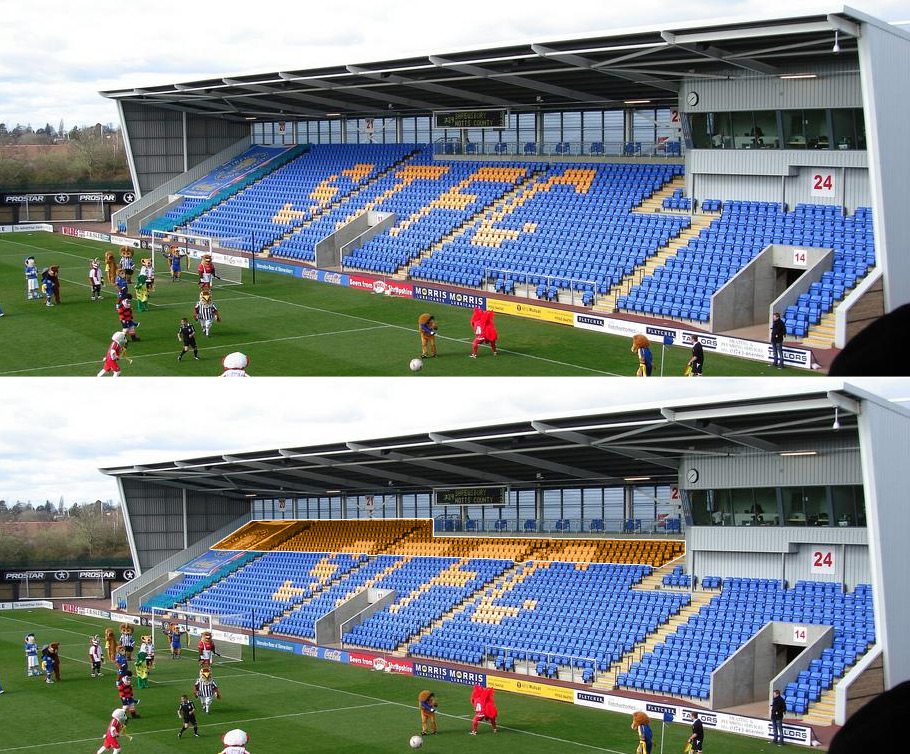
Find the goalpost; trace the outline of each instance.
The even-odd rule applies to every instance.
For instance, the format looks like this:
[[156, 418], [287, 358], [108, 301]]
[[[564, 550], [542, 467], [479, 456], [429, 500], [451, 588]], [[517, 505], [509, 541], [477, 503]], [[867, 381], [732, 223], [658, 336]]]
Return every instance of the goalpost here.
[[170, 632], [176, 627], [181, 631], [181, 645], [183, 653], [195, 658], [198, 654], [198, 643], [203, 631], [210, 631], [215, 645], [216, 655], [214, 663], [238, 662], [243, 660], [242, 650], [244, 646], [250, 646], [250, 636], [240, 631], [250, 623], [251, 615], [249, 611], [230, 614], [213, 614], [155, 607], [151, 611], [150, 623], [152, 627], [153, 643], [159, 657], [165, 657], [170, 651]]
[[196, 280], [198, 275], [198, 264], [203, 254], [211, 254], [216, 276], [213, 287], [219, 287], [243, 284], [244, 276], [250, 265], [250, 257], [244, 254], [251, 249], [251, 241], [249, 236], [213, 237], [189, 234], [176, 230], [168, 232], [153, 230], [148, 243], [154, 266], [158, 272], [158, 281], [168, 279], [170, 264], [164, 253], [170, 248], [180, 254], [182, 273], [188, 279]]

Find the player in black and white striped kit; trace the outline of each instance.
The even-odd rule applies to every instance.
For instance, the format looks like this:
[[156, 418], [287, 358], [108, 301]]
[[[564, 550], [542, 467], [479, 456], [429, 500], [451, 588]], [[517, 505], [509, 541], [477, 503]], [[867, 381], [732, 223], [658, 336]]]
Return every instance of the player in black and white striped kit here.
[[194, 317], [201, 325], [205, 336], [209, 338], [212, 325], [215, 321], [221, 322], [221, 317], [216, 306], [212, 300], [211, 291], [205, 286], [200, 293], [200, 298], [194, 309]]
[[220, 699], [221, 695], [217, 685], [211, 675], [211, 670], [207, 665], [203, 665], [200, 671], [200, 675], [194, 686], [194, 694], [200, 701], [206, 714], [209, 714], [211, 705], [214, 698]]

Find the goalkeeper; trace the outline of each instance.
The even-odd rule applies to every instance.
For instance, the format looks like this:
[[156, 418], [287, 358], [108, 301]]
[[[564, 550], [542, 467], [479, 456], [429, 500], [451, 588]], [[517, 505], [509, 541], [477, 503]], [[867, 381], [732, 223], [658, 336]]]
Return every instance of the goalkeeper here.
[[425, 359], [428, 358], [428, 354], [435, 358], [437, 354], [436, 335], [438, 326], [433, 315], [424, 312], [418, 319], [418, 326], [421, 342], [421, 358]]

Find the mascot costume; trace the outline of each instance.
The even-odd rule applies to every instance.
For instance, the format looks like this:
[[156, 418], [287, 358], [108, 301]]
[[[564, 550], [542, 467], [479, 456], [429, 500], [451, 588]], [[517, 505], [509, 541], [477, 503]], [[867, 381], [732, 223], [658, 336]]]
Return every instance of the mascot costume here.
[[472, 706], [474, 711], [474, 716], [472, 722], [472, 726], [471, 735], [477, 735], [477, 729], [478, 723], [484, 720], [488, 720], [491, 724], [494, 733], [497, 732], [497, 724], [496, 720], [498, 713], [494, 699], [494, 689], [490, 688], [485, 688], [475, 685], [471, 697]]
[[194, 696], [199, 699], [205, 713], [210, 714], [211, 705], [214, 699], [221, 699], [221, 694], [215, 681], [212, 676], [211, 669], [207, 663], [202, 665], [198, 679], [194, 684]]
[[91, 301], [100, 300], [103, 298], [101, 294], [103, 282], [103, 277], [99, 260], [95, 258], [91, 260], [88, 276], [90, 281], [91, 297]]
[[132, 674], [128, 669], [124, 674], [119, 677], [116, 683], [117, 688], [123, 710], [129, 713], [132, 718], [140, 717], [136, 711], [136, 705], [141, 701], [135, 698], [132, 683]]
[[224, 370], [221, 377], [248, 377], [246, 370], [249, 363], [248, 357], [242, 353], [238, 352], [234, 352], [227, 355], [223, 360], [223, 364]]
[[226, 733], [223, 737], [224, 749], [218, 754], [250, 754], [246, 748], [249, 738], [246, 732], [239, 729], [234, 729]]
[[477, 358], [477, 352], [478, 346], [484, 343], [488, 343], [491, 347], [494, 356], [498, 356], [497, 345], [498, 334], [496, 330], [494, 320], [496, 314], [492, 311], [484, 311], [475, 307], [471, 320], [471, 324], [474, 337], [470, 358]]
[[428, 690], [423, 690], [418, 696], [421, 724], [421, 735], [427, 736], [428, 732], [435, 735], [437, 733], [436, 712], [438, 705], [434, 694]]
[[114, 632], [111, 628], [105, 628], [105, 644], [106, 650], [109, 660], [113, 662], [116, 656], [117, 644]]
[[638, 746], [636, 750], [636, 754], [651, 754], [652, 750], [653, 740], [649, 717], [643, 711], [638, 711], [633, 714], [631, 728], [637, 731], [639, 738]]
[[128, 283], [132, 283], [132, 276], [134, 272], [134, 267], [133, 250], [125, 246], [121, 246], [119, 251], [120, 255], [120, 259], [119, 266], [123, 273]]
[[105, 271], [108, 281], [112, 286], [115, 282], [118, 268], [115, 259], [114, 253], [108, 250], [105, 254]]
[[204, 667], [210, 665], [217, 654], [216, 648], [210, 631], [202, 631], [200, 639], [198, 643], [198, 662]]
[[636, 376], [650, 377], [652, 375], [653, 363], [653, 359], [648, 338], [642, 334], [633, 335], [631, 352], [638, 354], [639, 364]]
[[194, 319], [199, 322], [204, 333], [205, 337], [210, 337], [211, 328], [216, 320], [219, 324], [222, 320], [216, 305], [213, 301], [210, 287], [206, 285], [202, 285], [200, 292], [200, 298], [194, 308]]
[[435, 358], [437, 354], [436, 336], [438, 327], [434, 317], [428, 313], [423, 313], [418, 319], [419, 332], [421, 341], [421, 358], [426, 359], [430, 355]]
[[90, 643], [88, 652], [92, 678], [103, 676], [102, 670], [103, 654], [99, 636], [95, 635], [90, 638]]
[[211, 287], [217, 277], [211, 254], [201, 254], [201, 260], [198, 266], [198, 282], [200, 286], [206, 286]]
[[[140, 324], [134, 320], [134, 315], [132, 307], [132, 296], [127, 292], [125, 296], [119, 300], [116, 306], [117, 311], [123, 333], [133, 341], [140, 340], [136, 334], [136, 328]], [[132, 642], [132, 628], [129, 626], [130, 636], [130, 641]], [[121, 646], [123, 643], [123, 632], [121, 627]], [[130, 643], [130, 650], [132, 650], [132, 643]]]
[[153, 258], [149, 257], [141, 260], [140, 276], [145, 276], [146, 280], [146, 285], [149, 293], [153, 292], [155, 281], [155, 271]]
[[140, 271], [134, 288], [134, 292], [137, 303], [137, 311], [141, 312], [149, 310], [148, 302], [149, 294], [148, 281], [147, 274], [143, 271], [147, 269], [144, 266]]
[[150, 670], [154, 668], [155, 654], [155, 647], [153, 641], [153, 637], [150, 635], [143, 635], [141, 638], [140, 653], [145, 653], [146, 662]]
[[25, 265], [24, 270], [27, 287], [27, 300], [39, 299], [41, 296], [38, 286], [38, 271], [35, 258], [30, 256], [25, 259]]
[[120, 646], [122, 647], [128, 661], [132, 659], [132, 653], [134, 649], [135, 643], [133, 635], [133, 626], [127, 623], [120, 623]]
[[27, 677], [40, 676], [40, 670], [38, 662], [38, 648], [35, 637], [33, 633], [29, 633], [25, 638], [25, 652], [27, 663]]

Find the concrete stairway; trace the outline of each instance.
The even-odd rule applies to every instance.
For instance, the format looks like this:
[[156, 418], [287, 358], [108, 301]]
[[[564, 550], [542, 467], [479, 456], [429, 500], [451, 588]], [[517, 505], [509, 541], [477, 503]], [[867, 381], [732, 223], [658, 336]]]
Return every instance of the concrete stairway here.
[[453, 239], [486, 220], [491, 223], [503, 218], [511, 213], [507, 209], [510, 204], [514, 204], [527, 188], [535, 182], [542, 172], [536, 171], [515, 185], [515, 187], [489, 205], [481, 209], [478, 213], [450, 232], [438, 242], [430, 247], [421, 251], [419, 255], [397, 269], [392, 277], [399, 278], [406, 278], [410, 267], [417, 265], [421, 260], [429, 257]]
[[717, 591], [703, 591], [697, 590], [692, 592], [692, 600], [690, 604], [684, 607], [667, 621], [646, 637], [644, 642], [638, 644], [611, 666], [609, 671], [598, 673], [594, 684], [596, 688], [613, 689], [616, 685], [616, 679], [619, 673], [627, 671], [629, 667], [646, 653], [650, 652], [656, 645], [661, 643], [680, 626], [684, 624], [706, 604], [717, 595]]
[[828, 726], [833, 724], [835, 713], [835, 693], [833, 688], [823, 692], [820, 697], [819, 701], [810, 705], [806, 714], [802, 716], [802, 720], [805, 724], [820, 726]]
[[646, 260], [643, 264], [636, 267], [632, 272], [611, 288], [609, 293], [598, 297], [593, 310], [608, 313], [615, 311], [617, 299], [621, 296], [626, 295], [633, 286], [641, 282], [642, 278], [650, 274], [659, 267], [664, 265], [668, 259], [676, 256], [680, 249], [688, 245], [689, 241], [696, 237], [717, 218], [717, 214], [694, 214], [692, 218], [692, 224]]
[[[680, 189], [685, 189], [686, 181], [685, 176], [675, 176], [672, 180], [652, 195], [649, 199], [643, 200], [638, 209], [633, 211], [650, 213], [664, 211], [662, 205], [663, 200], [672, 196], [675, 190]], [[687, 212], [672, 210], [665, 210], [673, 214], [689, 214]]]
[[819, 324], [811, 327], [806, 337], [803, 338], [801, 342], [805, 346], [813, 348], [826, 349], [833, 347], [835, 336], [835, 315], [833, 311], [822, 315]]

